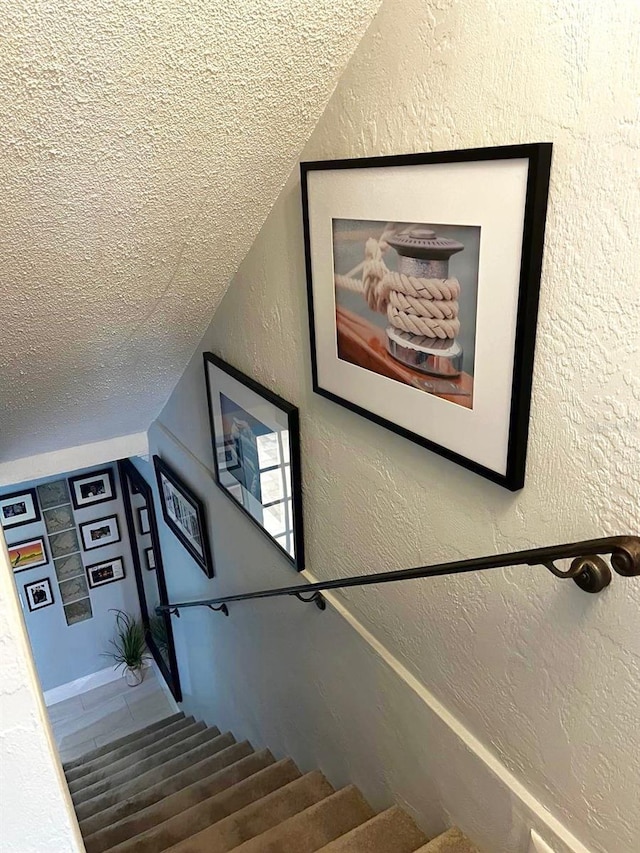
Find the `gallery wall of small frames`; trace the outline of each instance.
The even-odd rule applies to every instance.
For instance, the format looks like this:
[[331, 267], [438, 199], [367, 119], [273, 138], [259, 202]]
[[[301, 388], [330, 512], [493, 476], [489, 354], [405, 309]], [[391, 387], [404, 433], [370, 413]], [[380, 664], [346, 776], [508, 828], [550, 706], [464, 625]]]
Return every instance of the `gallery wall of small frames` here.
[[[0, 521], [7, 539], [10, 562], [15, 574], [53, 565], [54, 575], [18, 585], [29, 610], [33, 612], [51, 605], [57, 600], [52, 587], [55, 582], [68, 626], [93, 618], [90, 590], [125, 578], [125, 560], [121, 555], [100, 560], [100, 549], [122, 541], [117, 512], [109, 512], [109, 503], [113, 506], [118, 497], [113, 467], [108, 468], [47, 482], [3, 496], [0, 500]], [[25, 537], [19, 535], [23, 526], [36, 523], [44, 524], [44, 535]], [[105, 515], [97, 519], [83, 520], [84, 510], [104, 503]]]

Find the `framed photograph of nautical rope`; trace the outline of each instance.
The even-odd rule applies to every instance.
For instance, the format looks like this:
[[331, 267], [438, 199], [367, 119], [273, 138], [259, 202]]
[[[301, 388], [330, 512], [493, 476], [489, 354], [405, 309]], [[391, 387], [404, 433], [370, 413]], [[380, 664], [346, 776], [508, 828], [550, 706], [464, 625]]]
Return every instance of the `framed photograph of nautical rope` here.
[[115, 481], [112, 468], [107, 468], [101, 470], [69, 478], [69, 483], [73, 504], [76, 510], [99, 503], [111, 501], [116, 498], [116, 492]]
[[24, 490], [0, 497], [0, 524], [4, 529], [8, 529], [40, 520], [41, 514], [35, 489], [24, 489]]
[[206, 515], [204, 504], [171, 467], [158, 456], [153, 456], [163, 516], [167, 525], [206, 575], [211, 579], [214, 575], [214, 566], [209, 541]]
[[313, 385], [315, 392], [509, 489], [518, 490], [524, 483], [537, 313], [552, 145], [544, 143], [458, 151], [301, 163], [301, 175]]
[[297, 408], [213, 354], [205, 352], [204, 363], [211, 430], [215, 483], [234, 503], [279, 549], [299, 572], [304, 568], [304, 552], [300, 463], [299, 420]]

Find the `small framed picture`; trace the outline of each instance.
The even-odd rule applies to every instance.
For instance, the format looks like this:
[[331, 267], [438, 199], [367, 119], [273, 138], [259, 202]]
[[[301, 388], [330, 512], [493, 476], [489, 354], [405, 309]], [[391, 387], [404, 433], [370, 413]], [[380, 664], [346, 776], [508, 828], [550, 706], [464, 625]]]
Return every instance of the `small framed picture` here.
[[149, 571], [155, 570], [156, 566], [155, 556], [153, 547], [149, 547], [144, 549], [145, 556], [147, 568]]
[[37, 538], [18, 543], [8, 546], [10, 560], [14, 573], [37, 567], [46, 564], [48, 559], [43, 536]]
[[93, 588], [124, 579], [125, 575], [124, 563], [122, 557], [116, 558], [87, 566], [86, 570], [90, 588]]
[[35, 489], [28, 489], [22, 491], [13, 493], [0, 498], [0, 523], [4, 529], [8, 529], [41, 520], [41, 516]]
[[138, 520], [138, 524], [139, 532], [141, 535], [150, 534], [150, 529], [149, 514], [146, 506], [137, 508]]
[[213, 354], [205, 352], [204, 363], [216, 484], [284, 554], [298, 572], [304, 568], [304, 551], [300, 465], [299, 420], [297, 408]]
[[84, 523], [79, 525], [82, 542], [84, 551], [87, 551], [113, 544], [119, 542], [121, 538], [120, 533], [117, 515], [107, 517]]
[[76, 510], [92, 505], [116, 499], [116, 492], [114, 476], [112, 468], [108, 468], [87, 474], [69, 478], [69, 483], [73, 505]]
[[31, 612], [42, 609], [54, 603], [54, 599], [49, 579], [47, 578], [24, 585], [24, 591], [29, 609]]
[[154, 456], [154, 461], [163, 515], [165, 522], [209, 579], [214, 575], [213, 562], [210, 549], [204, 504], [169, 466], [159, 456]]

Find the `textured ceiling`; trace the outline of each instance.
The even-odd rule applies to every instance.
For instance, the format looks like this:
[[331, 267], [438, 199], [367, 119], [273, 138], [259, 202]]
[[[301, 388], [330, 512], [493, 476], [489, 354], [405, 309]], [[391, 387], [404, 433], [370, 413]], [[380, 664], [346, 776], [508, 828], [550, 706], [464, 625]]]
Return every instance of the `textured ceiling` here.
[[241, 259], [251, 244], [380, 0], [183, 0], [11, 0], [3, 5], [0, 65], [0, 178], [2, 190], [0, 271], [4, 295], [0, 321], [3, 335], [0, 359], [0, 460], [14, 459], [145, 430], [158, 413], [196, 347]]

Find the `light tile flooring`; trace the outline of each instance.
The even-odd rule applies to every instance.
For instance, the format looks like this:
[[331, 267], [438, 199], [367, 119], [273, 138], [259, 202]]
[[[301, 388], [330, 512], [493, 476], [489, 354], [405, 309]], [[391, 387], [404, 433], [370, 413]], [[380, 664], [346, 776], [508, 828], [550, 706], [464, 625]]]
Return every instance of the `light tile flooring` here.
[[84, 753], [175, 713], [174, 709], [153, 670], [147, 668], [144, 681], [136, 687], [128, 687], [123, 678], [47, 707], [49, 716], [62, 761], [73, 760]]

